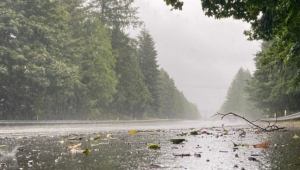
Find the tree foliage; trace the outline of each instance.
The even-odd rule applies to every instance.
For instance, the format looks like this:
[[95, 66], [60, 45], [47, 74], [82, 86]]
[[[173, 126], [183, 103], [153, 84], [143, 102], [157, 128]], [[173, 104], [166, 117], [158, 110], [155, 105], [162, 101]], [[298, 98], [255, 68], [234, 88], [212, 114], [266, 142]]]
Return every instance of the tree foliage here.
[[[142, 30], [141, 35], [136, 39], [131, 37], [123, 31], [127, 27], [138, 27], [142, 23], [137, 16], [137, 8], [132, 6], [133, 0], [94, 0], [90, 1], [84, 0], [25, 0], [21, 1], [3, 0], [0, 5], [0, 119], [96, 119], [111, 118], [120, 116], [124, 118], [167, 117], [185, 118], [186, 114], [190, 118], [199, 116], [197, 108], [192, 104], [188, 102], [172, 83], [165, 87], [161, 84], [161, 76], [156, 60], [155, 44], [148, 31]], [[165, 106], [160, 105], [161, 96], [168, 87], [172, 88], [172, 98], [167, 99], [172, 101], [172, 112], [166, 110]]]
[[172, 6], [173, 8], [171, 9], [175, 9], [182, 10], [182, 9], [184, 2], [183, 2], [179, 0], [164, 0], [166, 4]]
[[300, 12], [300, 1], [288, 0], [281, 0], [275, 1], [271, 0], [257, 1], [259, 0], [239, 1], [224, 1], [202, 0], [202, 7], [206, 15], [213, 16], [218, 19], [222, 18], [231, 17], [243, 20], [251, 24], [251, 29], [244, 32], [249, 38], [249, 40], [263, 40], [268, 41], [273, 40], [274, 42], [266, 52], [267, 54], [261, 59], [265, 62], [261, 62], [262, 66], [270, 64], [279, 60], [283, 61], [284, 65], [293, 69], [296, 65], [297, 73], [293, 77], [296, 85], [298, 85], [300, 81], [300, 62], [299, 58], [300, 54], [300, 44], [299, 46], [300, 38], [300, 18], [299, 20]]
[[[252, 77], [248, 83], [246, 90], [249, 95], [249, 99], [256, 103], [256, 105], [264, 110], [266, 114], [272, 115], [275, 113], [282, 116], [285, 110], [289, 113], [298, 112], [300, 109], [298, 102], [300, 98], [300, 91], [299, 86], [295, 86], [295, 82], [294, 75], [297, 74], [297, 68], [296, 63], [292, 66], [287, 67], [282, 60], [276, 60], [271, 62], [265, 63], [269, 56], [267, 55], [273, 55], [277, 56], [280, 55], [279, 50], [281, 49], [274, 49], [274, 40], [269, 42], [263, 42], [261, 46], [261, 51], [256, 54], [255, 61], [257, 69]], [[272, 50], [269, 49], [272, 48]]]
[[155, 49], [155, 44], [149, 32], [144, 28], [143, 28], [140, 33], [138, 37], [138, 54], [139, 66], [145, 78], [145, 83], [151, 95], [152, 100], [151, 102], [147, 108], [147, 112], [151, 115], [151, 114], [159, 112], [160, 106], [161, 101], [159, 97], [159, 74], [160, 74], [156, 58], [157, 58], [157, 52]]

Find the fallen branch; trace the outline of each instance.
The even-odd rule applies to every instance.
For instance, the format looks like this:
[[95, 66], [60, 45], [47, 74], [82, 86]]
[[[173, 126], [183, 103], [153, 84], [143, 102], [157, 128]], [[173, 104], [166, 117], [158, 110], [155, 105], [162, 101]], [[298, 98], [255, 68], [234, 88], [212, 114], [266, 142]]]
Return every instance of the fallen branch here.
[[260, 126], [255, 124], [251, 121], [250, 121], [244, 117], [243, 117], [231, 112], [224, 114], [217, 112], [218, 113], [212, 116], [218, 116], [216, 115], [222, 116], [221, 119], [221, 120], [225, 117], [229, 115], [233, 115], [234, 116], [242, 119], [251, 125], [251, 126], [256, 128], [264, 132], [268, 132], [280, 130], [284, 129], [286, 127], [279, 127], [276, 125], [277, 121], [277, 117], [276, 116], [276, 120], [274, 124], [272, 126], [271, 123], [269, 121], [265, 121], [265, 120], [263, 121], [268, 123], [268, 126], [264, 128]]

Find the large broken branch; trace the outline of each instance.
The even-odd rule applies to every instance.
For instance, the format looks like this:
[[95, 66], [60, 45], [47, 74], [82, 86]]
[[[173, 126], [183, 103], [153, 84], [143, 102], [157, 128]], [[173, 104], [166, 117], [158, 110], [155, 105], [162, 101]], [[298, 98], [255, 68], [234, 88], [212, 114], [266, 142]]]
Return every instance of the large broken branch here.
[[284, 129], [286, 127], [279, 127], [276, 125], [277, 121], [277, 116], [276, 119], [275, 123], [271, 125], [269, 121], [263, 121], [268, 123], [268, 126], [264, 128], [256, 124], [255, 124], [251, 121], [250, 121], [244, 117], [231, 112], [225, 114], [217, 112], [218, 113], [212, 116], [218, 116], [216, 115], [222, 116], [221, 119], [221, 120], [225, 117], [229, 115], [232, 115], [241, 119], [245, 121], [251, 125], [251, 126], [264, 132], [268, 132], [280, 130]]

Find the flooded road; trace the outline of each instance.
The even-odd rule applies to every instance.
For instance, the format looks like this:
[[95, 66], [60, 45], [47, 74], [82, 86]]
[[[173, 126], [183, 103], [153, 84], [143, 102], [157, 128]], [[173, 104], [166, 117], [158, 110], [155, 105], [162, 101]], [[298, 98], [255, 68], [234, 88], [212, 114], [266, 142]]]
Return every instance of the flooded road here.
[[[27, 126], [1, 126], [0, 141], [1, 156], [0, 161], [2, 169], [76, 169], [80, 170], [91, 169], [150, 169], [154, 168], [173, 169], [214, 169], [218, 170], [235, 169], [300, 169], [300, 138], [293, 138], [294, 134], [300, 134], [298, 129], [290, 129], [286, 132], [282, 132], [262, 133], [252, 129], [247, 125], [239, 123], [217, 122], [189, 121], [164, 121], [162, 122], [112, 124], [87, 124]], [[254, 148], [252, 145], [270, 141], [269, 148]], [[150, 142], [159, 145], [160, 149], [152, 150], [147, 147]], [[173, 144], [169, 139], [186, 139], [181, 144]], [[136, 134], [130, 135], [128, 131], [133, 129], [140, 131]], [[89, 154], [81, 153], [86, 149], [90, 150]], [[195, 130], [199, 135], [191, 135]], [[82, 146], [74, 149], [71, 148], [80, 145]]]

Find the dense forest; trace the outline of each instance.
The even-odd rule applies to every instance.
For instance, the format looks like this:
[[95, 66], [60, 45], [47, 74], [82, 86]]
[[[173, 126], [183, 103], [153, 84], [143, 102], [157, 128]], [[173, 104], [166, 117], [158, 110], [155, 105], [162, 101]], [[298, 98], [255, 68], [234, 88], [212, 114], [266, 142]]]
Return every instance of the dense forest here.
[[[113, 119], [118, 118], [123, 119], [168, 118], [195, 119], [200, 117], [197, 106], [186, 99], [182, 92], [177, 89], [173, 80], [166, 71], [159, 67], [157, 63], [157, 53], [153, 39], [143, 23], [137, 16], [138, 8], [132, 6], [133, 0], [27, 0], [2, 0], [0, 6], [0, 119]], [[129, 27], [141, 30], [137, 37], [130, 37], [125, 30]]]

